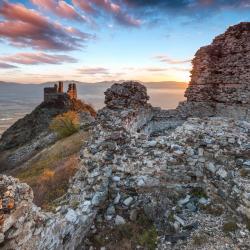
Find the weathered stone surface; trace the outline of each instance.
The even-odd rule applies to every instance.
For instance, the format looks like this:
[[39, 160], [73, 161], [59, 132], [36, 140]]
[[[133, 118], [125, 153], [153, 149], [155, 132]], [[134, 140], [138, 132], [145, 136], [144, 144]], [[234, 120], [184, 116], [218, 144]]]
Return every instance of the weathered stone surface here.
[[140, 106], [143, 106], [147, 104], [147, 100], [149, 100], [149, 96], [147, 94], [146, 87], [141, 84], [137, 83], [139, 82], [128, 81], [121, 84], [115, 84], [105, 92], [105, 103], [108, 108], [116, 109], [117, 108], [136, 108]]
[[211, 114], [222, 116], [227, 116], [239, 119], [245, 119], [250, 120], [250, 115], [248, 111], [250, 107], [250, 73], [249, 69], [250, 63], [250, 22], [244, 22], [231, 27], [223, 34], [218, 36], [213, 40], [212, 44], [201, 48], [198, 50], [193, 60], [193, 66], [191, 80], [185, 94], [187, 98], [187, 104], [194, 105], [197, 103], [202, 106], [206, 106]]

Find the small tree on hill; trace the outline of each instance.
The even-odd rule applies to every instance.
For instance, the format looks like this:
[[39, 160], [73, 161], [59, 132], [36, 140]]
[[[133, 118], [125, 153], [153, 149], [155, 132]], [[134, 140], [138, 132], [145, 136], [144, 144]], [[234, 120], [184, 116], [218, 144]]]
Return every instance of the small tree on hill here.
[[68, 112], [58, 115], [53, 119], [50, 125], [50, 129], [56, 133], [60, 138], [63, 138], [69, 136], [78, 131], [79, 131], [80, 127], [80, 121], [79, 117], [77, 113], [73, 111], [68, 111]]

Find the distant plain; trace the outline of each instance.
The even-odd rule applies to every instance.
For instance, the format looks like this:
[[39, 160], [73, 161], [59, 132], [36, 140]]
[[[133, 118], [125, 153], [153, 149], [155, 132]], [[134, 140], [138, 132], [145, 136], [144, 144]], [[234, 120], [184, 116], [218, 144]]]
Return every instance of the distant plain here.
[[[28, 113], [30, 113], [36, 106], [42, 102], [43, 98], [43, 88], [47, 86], [53, 86], [54, 82], [39, 84], [21, 84], [0, 82], [0, 135], [17, 120], [21, 118]], [[184, 94], [187, 84], [179, 82], [155, 82], [153, 83], [143, 83], [147, 88], [150, 98], [149, 102], [154, 106], [163, 108], [164, 109], [171, 109], [176, 107], [180, 101], [185, 101]], [[96, 109], [101, 109], [104, 105], [104, 91], [114, 83], [112, 82], [88, 83], [77, 82], [78, 98], [83, 100], [87, 103], [91, 104]], [[64, 88], [66, 90], [68, 82], [66, 80]]]

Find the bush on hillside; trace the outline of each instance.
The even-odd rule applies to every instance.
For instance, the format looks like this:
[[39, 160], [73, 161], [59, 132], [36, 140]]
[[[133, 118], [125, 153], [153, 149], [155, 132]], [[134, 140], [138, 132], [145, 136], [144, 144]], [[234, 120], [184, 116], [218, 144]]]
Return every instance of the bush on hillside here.
[[79, 117], [77, 113], [73, 111], [68, 111], [68, 112], [58, 115], [53, 119], [50, 125], [50, 129], [56, 133], [60, 138], [63, 138], [71, 135], [80, 130], [80, 121]]
[[73, 98], [72, 103], [71, 109], [78, 112], [81, 111], [85, 112], [90, 113], [90, 115], [94, 117], [96, 116], [96, 112], [92, 105], [90, 104], [88, 104], [81, 100], [74, 100]]

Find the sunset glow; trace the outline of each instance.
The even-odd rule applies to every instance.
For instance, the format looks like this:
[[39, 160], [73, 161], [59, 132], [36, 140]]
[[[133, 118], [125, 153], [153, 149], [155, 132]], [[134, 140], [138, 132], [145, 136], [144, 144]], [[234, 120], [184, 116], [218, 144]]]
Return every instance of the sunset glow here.
[[0, 69], [2, 81], [30, 83], [39, 83], [47, 81], [71, 79], [88, 82], [94, 82], [110, 80], [126, 80], [131, 79], [145, 81], [173, 81], [188, 82], [191, 68], [191, 61], [197, 49], [210, 43], [213, 37], [221, 33], [230, 25], [243, 21], [250, 21], [250, 0], [226, 1], [202, 1], [198, 0], [182, 1], [177, 1], [103, 0], [69, 0], [65, 1], [51, 0], [3, 0], [0, 4]]

